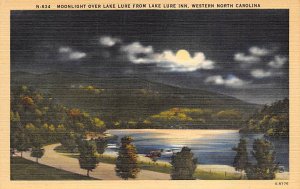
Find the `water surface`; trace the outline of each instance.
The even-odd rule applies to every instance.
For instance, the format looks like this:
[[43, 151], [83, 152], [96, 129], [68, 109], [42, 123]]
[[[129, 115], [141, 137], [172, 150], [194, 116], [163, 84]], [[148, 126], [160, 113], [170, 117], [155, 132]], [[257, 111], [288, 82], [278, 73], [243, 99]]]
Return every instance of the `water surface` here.
[[[257, 138], [262, 138], [263, 134], [241, 134], [236, 130], [218, 130], [196, 129], [195, 130], [189, 129], [182, 130], [170, 129], [129, 129], [121, 129], [119, 130], [109, 130], [108, 132], [114, 135], [118, 136], [118, 138], [111, 141], [109, 143], [119, 144], [120, 140], [123, 136], [131, 136], [133, 138], [139, 154], [146, 154], [153, 150], [179, 148], [186, 146], [190, 148], [198, 160], [199, 165], [200, 164], [232, 165], [236, 153], [231, 149], [238, 144], [241, 137], [245, 138], [248, 144], [249, 156], [252, 149], [252, 143]], [[270, 139], [275, 148], [276, 154], [276, 160], [288, 170], [288, 158], [289, 146], [288, 139]], [[170, 160], [169, 157], [162, 157], [163, 160]]]

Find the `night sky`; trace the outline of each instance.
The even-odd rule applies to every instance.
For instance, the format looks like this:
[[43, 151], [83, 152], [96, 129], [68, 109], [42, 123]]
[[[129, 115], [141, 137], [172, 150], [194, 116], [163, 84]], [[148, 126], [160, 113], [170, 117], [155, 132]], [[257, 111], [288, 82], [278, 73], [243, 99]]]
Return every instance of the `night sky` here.
[[[153, 81], [189, 88], [196, 88], [218, 92], [239, 98], [248, 102], [263, 104], [272, 102], [288, 96], [288, 33], [289, 25], [288, 10], [280, 10], [187, 10], [155, 11], [151, 10], [137, 11], [11, 11], [11, 71], [23, 71], [35, 73], [45, 73], [63, 71], [88, 74], [99, 77], [121, 77], [136, 76]], [[176, 52], [182, 49], [189, 53], [188, 58], [180, 59]]]

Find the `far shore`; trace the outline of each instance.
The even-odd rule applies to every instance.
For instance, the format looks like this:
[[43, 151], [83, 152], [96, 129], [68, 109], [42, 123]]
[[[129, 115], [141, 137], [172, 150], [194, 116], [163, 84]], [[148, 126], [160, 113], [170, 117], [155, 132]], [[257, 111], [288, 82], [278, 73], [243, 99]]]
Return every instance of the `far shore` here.
[[[121, 131], [125, 133], [128, 132], [143, 133], [148, 131], [152, 133], [160, 134], [164, 134], [165, 135], [164, 138], [172, 137], [173, 138], [175, 136], [179, 138], [189, 138], [189, 139], [206, 137], [210, 137], [221, 134], [236, 133], [240, 131], [236, 129], [109, 129], [111, 130], [107, 130], [106, 133], [114, 135], [109, 131], [113, 132], [114, 131]], [[197, 132], [197, 131], [201, 131], [202, 132]]]

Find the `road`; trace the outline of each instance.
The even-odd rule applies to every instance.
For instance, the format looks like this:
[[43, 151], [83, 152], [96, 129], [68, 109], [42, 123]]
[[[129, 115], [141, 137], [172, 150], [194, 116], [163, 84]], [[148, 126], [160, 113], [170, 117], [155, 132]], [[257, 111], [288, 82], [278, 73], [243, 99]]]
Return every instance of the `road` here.
[[[54, 148], [60, 145], [61, 144], [54, 144], [50, 145], [44, 146], [45, 152], [44, 156], [40, 159], [39, 158], [39, 163], [42, 164], [60, 169], [79, 174], [84, 175], [86, 175], [86, 170], [80, 168], [78, 160], [75, 158], [69, 157], [54, 151]], [[115, 170], [115, 165], [111, 164], [101, 163], [99, 163], [98, 167], [91, 172], [90, 173], [90, 177], [103, 180], [121, 180], [121, 178], [117, 176], [116, 175], [114, 168]], [[169, 174], [161, 173], [145, 170], [141, 170], [138, 175], [136, 179], [137, 180], [167, 180], [171, 179]], [[37, 160], [36, 159], [32, 157], [30, 157], [30, 152], [26, 152], [24, 153], [23, 154], [23, 158], [33, 161]]]

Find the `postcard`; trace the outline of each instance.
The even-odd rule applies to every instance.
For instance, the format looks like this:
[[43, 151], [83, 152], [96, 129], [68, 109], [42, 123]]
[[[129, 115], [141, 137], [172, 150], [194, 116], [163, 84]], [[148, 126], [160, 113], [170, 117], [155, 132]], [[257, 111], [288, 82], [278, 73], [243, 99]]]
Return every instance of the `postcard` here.
[[126, 2], [110, 1], [67, 1], [47, 0], [25, 1], [1, 1], [1, 119], [1, 163], [0, 188], [141, 188], [288, 188], [294, 189], [300, 187], [299, 176], [299, 120], [297, 115], [299, 104], [299, 27], [299, 1], [203, 1], [130, 1]]

